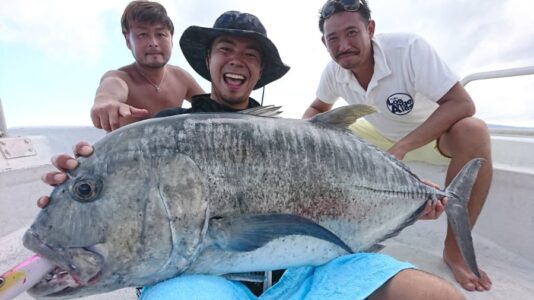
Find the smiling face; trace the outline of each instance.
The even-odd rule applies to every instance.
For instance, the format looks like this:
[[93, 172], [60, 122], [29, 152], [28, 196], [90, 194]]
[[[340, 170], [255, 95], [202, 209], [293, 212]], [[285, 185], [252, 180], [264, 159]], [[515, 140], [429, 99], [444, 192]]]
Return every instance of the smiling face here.
[[324, 21], [324, 33], [322, 39], [332, 59], [342, 67], [349, 70], [355, 71], [360, 67], [372, 63], [373, 54], [371, 40], [374, 34], [375, 22], [371, 20], [367, 22], [361, 15], [356, 12], [341, 12], [333, 15]]
[[233, 36], [220, 36], [214, 40], [207, 59], [212, 85], [211, 95], [212, 99], [229, 107], [236, 109], [245, 109], [248, 105], [248, 99], [254, 87], [261, 76], [262, 68], [262, 55], [259, 43], [252, 39], [248, 38]]
[[131, 51], [136, 61], [141, 67], [152, 68], [162, 68], [169, 60], [171, 55], [172, 45], [172, 35], [167, 26], [159, 23], [152, 24], [142, 23], [132, 23], [129, 32], [125, 35], [127, 46]]

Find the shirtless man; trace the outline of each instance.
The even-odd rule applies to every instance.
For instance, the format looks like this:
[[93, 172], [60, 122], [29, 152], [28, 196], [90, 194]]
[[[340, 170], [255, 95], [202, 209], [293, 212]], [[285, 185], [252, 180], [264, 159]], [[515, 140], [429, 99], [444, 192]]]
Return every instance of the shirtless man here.
[[190, 74], [180, 67], [167, 64], [170, 58], [173, 44], [174, 27], [163, 6], [158, 3], [146, 1], [132, 1], [125, 9], [121, 20], [122, 30], [127, 46], [132, 52], [135, 62], [129, 65], [105, 73], [96, 92], [94, 104], [91, 110], [91, 118], [95, 127], [109, 132], [127, 124], [154, 116], [158, 112], [166, 108], [181, 106], [184, 99], [190, 99], [195, 95], [205, 93]]

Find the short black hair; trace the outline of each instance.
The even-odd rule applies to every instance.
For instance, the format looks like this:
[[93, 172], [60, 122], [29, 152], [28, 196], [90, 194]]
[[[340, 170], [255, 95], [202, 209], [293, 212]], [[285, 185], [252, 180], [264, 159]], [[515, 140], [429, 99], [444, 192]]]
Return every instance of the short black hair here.
[[130, 30], [130, 26], [134, 23], [145, 23], [153, 25], [159, 23], [163, 24], [164, 26], [168, 28], [172, 36], [174, 33], [174, 27], [172, 22], [170, 18], [167, 14], [166, 9], [160, 4], [156, 2], [150, 1], [145, 1], [139, 0], [139, 1], [131, 1], [125, 9], [121, 19], [121, 25], [123, 34], [126, 35]]
[[[371, 20], [371, 11], [367, 2], [367, 0], [359, 0], [360, 2], [360, 6], [358, 10], [356, 12], [360, 14], [365, 21], [368, 22]], [[327, 2], [323, 5], [323, 9], [325, 7], [327, 3], [332, 2], [334, 6], [334, 11], [330, 16], [338, 13], [346, 11], [342, 4], [335, 0], [327, 0]], [[324, 22], [325, 22], [327, 18], [323, 18], [322, 15], [322, 8], [319, 14], [319, 24], [318, 22], [320, 32], [324, 34]]]

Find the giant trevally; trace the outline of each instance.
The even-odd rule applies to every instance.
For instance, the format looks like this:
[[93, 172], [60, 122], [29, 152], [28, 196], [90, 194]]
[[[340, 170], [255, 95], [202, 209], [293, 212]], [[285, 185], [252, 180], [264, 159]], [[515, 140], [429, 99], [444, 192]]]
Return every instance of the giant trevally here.
[[223, 275], [285, 268], [303, 265], [319, 265], [346, 253], [376, 250], [379, 242], [396, 234], [419, 217], [428, 201], [448, 197], [447, 214], [465, 259], [473, 272], [478, 273], [467, 217], [466, 206], [481, 160], [470, 161], [444, 191], [425, 184], [401, 162], [356, 137], [346, 127], [360, 117], [373, 111], [369, 106], [353, 105], [339, 108], [307, 120], [284, 119], [235, 113], [181, 115], [138, 122], [113, 131], [94, 145], [95, 152], [88, 158], [79, 158], [80, 166], [71, 172], [66, 182], [54, 188], [49, 205], [41, 211], [23, 239], [25, 246], [59, 266], [29, 291], [37, 297], [75, 297], [109, 291], [128, 286], [144, 286], [181, 274], [197, 273]]

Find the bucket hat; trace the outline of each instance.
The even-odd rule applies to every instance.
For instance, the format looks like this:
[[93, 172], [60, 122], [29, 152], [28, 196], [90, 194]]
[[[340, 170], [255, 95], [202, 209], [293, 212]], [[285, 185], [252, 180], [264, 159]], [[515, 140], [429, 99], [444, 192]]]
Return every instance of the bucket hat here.
[[273, 42], [268, 38], [265, 28], [257, 17], [248, 13], [242, 13], [238, 11], [227, 11], [217, 18], [212, 28], [196, 26], [190, 26], [185, 30], [180, 39], [180, 46], [186, 59], [194, 70], [205, 79], [211, 81], [209, 70], [206, 63], [207, 54], [214, 39], [222, 35], [237, 36], [250, 38], [257, 41], [262, 51], [262, 61], [263, 67], [261, 76], [254, 88], [258, 89], [275, 80], [281, 77], [288, 72], [289, 67], [282, 62], [277, 49]]

